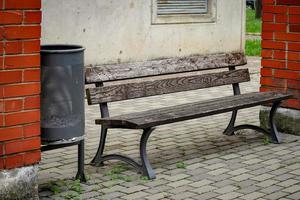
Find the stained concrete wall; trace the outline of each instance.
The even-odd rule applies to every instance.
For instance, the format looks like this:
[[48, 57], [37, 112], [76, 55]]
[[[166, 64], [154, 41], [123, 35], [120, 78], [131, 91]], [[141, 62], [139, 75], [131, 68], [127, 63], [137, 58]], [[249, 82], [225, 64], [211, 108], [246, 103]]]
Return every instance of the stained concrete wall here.
[[28, 199], [33, 200], [37, 200], [39, 199], [38, 194], [38, 185], [37, 180], [38, 166], [31, 166], [27, 167], [23, 167], [9, 170], [4, 170], [0, 171], [0, 199], [3, 200], [24, 200]]
[[43, 44], [48, 43], [71, 43], [82, 44], [87, 48], [86, 53], [86, 64], [96, 64], [124, 62], [131, 62], [169, 57], [185, 56], [195, 54], [202, 54], [222, 52], [240, 51], [244, 49], [245, 9], [245, 0], [209, 0], [216, 3], [216, 21], [204, 23], [156, 24], [152, 24], [152, 5], [154, 0], [90, 0], [86, 1], [78, 0], [43, 0], [43, 19], [42, 40]]

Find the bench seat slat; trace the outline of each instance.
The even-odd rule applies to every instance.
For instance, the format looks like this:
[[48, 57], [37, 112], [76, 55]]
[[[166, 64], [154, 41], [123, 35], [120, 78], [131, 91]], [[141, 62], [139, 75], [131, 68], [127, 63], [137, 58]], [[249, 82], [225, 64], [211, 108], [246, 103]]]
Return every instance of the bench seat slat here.
[[247, 64], [246, 58], [244, 54], [239, 52], [234, 53], [222, 53], [206, 55], [202, 55], [186, 57], [155, 60], [142, 62], [130, 63], [112, 64], [100, 65], [86, 68], [86, 83], [90, 84], [99, 82], [103, 82], [144, 77], [160, 75], [172, 74], [184, 72], [196, 71], [203, 70], [220, 68], [224, 68], [232, 66], [238, 66]]
[[211, 100], [192, 103], [164, 108], [141, 112], [134, 113], [108, 118], [97, 119], [95, 124], [101, 124], [113, 128], [124, 128], [141, 129], [166, 124], [212, 115], [231, 111], [255, 106], [263, 104], [268, 103], [279, 101], [287, 99], [291, 97], [291, 95], [287, 94], [271, 92], [263, 92], [265, 93], [253, 92], [255, 93], [250, 93], [213, 99]]
[[87, 98], [89, 104], [96, 104], [123, 100], [144, 97], [165, 94], [177, 92], [186, 91], [205, 88], [224, 85], [232, 84], [237, 83], [246, 82], [250, 80], [248, 69], [242, 69], [238, 70], [225, 71], [214, 73], [195, 75], [187, 75], [179, 77], [165, 78], [156, 78], [156, 80], [152, 80], [122, 84], [92, 88], [87, 89]]

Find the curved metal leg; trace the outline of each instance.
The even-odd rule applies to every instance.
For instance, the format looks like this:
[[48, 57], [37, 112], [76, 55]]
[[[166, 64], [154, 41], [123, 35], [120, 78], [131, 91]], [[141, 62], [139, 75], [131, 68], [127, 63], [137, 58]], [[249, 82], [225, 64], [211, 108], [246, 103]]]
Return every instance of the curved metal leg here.
[[113, 154], [109, 154], [111, 155], [106, 155], [101, 157], [99, 161], [101, 163], [102, 163], [109, 160], [120, 160], [127, 163], [128, 164], [135, 168], [138, 172], [142, 173], [142, 166], [138, 163], [129, 157], [123, 155]]
[[277, 130], [275, 123], [275, 114], [281, 102], [275, 102], [272, 107], [270, 113], [269, 117], [270, 131], [266, 130], [263, 128], [253, 125], [246, 124], [237, 126], [235, 127], [229, 127], [231, 126], [235, 123], [231, 124], [233, 120], [234, 120], [236, 116], [233, 116], [234, 119], [231, 120], [229, 125], [225, 131], [229, 131], [224, 133], [226, 134], [230, 134], [234, 132], [235, 131], [245, 129], [251, 129], [260, 132], [269, 136], [273, 143], [281, 143], [281, 139]]
[[91, 164], [94, 165], [103, 165], [103, 161], [100, 160], [102, 159], [105, 146], [106, 139], [107, 133], [107, 128], [103, 127], [101, 127], [101, 133], [99, 145], [97, 152], [94, 158], [92, 159]]
[[140, 141], [140, 155], [142, 163], [142, 174], [150, 179], [154, 179], [156, 178], [155, 173], [152, 168], [147, 156], [146, 149], [147, 142], [149, 137], [154, 129], [155, 128], [148, 128], [143, 130], [143, 134]]
[[239, 111], [236, 110], [232, 112], [231, 120], [230, 121], [227, 127], [224, 131], [223, 134], [228, 135], [234, 135], [234, 130], [233, 130], [237, 115], [237, 112]]
[[273, 142], [276, 143], [281, 143], [281, 137], [280, 139], [279, 134], [276, 127], [275, 122], [275, 114], [278, 108], [281, 103], [282, 102], [275, 102], [272, 107], [270, 113], [269, 119], [270, 127], [270, 136]]
[[[234, 110], [232, 113], [231, 119], [227, 127], [224, 131], [223, 134], [227, 135], [231, 136], [229, 135], [233, 135], [235, 134], [233, 129], [235, 124], [236, 119], [238, 110]], [[241, 94], [240, 88], [238, 83], [236, 83], [232, 84], [232, 86], [234, 95], [238, 95]], [[236, 67], [233, 66], [229, 67], [229, 70], [235, 70], [235, 68]]]
[[245, 129], [250, 129], [260, 132], [264, 134], [269, 135], [269, 132], [266, 130], [260, 127], [254, 125], [244, 124], [245, 125], [241, 125], [234, 127], [233, 127], [232, 131], [235, 131]]
[[103, 155], [105, 140], [107, 132], [107, 129], [104, 129], [101, 133], [101, 139], [100, 143], [99, 148], [95, 157], [92, 162], [95, 166], [97, 166], [103, 164], [103, 162], [110, 160], [120, 160], [127, 163], [132, 166], [139, 172], [140, 172], [145, 176], [146, 176], [150, 179], [154, 179], [155, 177], [155, 173], [152, 168], [147, 156], [146, 149], [147, 142], [152, 132], [155, 128], [148, 128], [143, 130], [143, 133], [141, 137], [140, 144], [140, 150], [141, 164], [140, 164], [131, 158], [126, 156], [117, 154]]

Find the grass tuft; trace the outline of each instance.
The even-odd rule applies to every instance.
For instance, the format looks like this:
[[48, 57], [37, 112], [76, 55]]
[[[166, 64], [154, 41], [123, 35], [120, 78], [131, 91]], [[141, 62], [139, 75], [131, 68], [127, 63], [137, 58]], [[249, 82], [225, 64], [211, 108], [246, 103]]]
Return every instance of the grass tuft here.
[[261, 33], [261, 29], [262, 25], [261, 19], [256, 19], [255, 16], [255, 10], [250, 10], [252, 9], [247, 8], [246, 13], [246, 32], [249, 33]]
[[179, 169], [186, 169], [187, 165], [186, 163], [182, 162], [178, 162], [177, 164], [176, 162], [176, 167]]
[[245, 52], [247, 56], [261, 56], [261, 40], [246, 40]]
[[264, 145], [269, 145], [271, 142], [268, 136], [265, 136], [263, 140]]
[[53, 192], [54, 194], [64, 198], [65, 199], [81, 200], [80, 199], [80, 194], [82, 194], [84, 190], [81, 185], [80, 182], [80, 180], [64, 180], [66, 179], [62, 180], [51, 181], [46, 185], [46, 189], [47, 189]]
[[113, 166], [112, 169], [105, 173], [105, 176], [111, 177], [110, 178], [111, 181], [118, 180], [122, 180], [126, 182], [130, 182], [134, 179], [130, 176], [126, 176], [121, 174], [124, 172], [129, 169], [124, 165], [122, 164], [117, 164]]

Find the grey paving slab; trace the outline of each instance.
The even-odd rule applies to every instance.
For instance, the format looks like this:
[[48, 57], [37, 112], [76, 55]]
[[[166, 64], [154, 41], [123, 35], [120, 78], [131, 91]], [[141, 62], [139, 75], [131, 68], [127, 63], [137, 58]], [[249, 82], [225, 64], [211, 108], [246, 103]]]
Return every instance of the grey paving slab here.
[[[88, 165], [98, 148], [100, 126], [94, 125], [94, 120], [99, 117], [99, 106], [86, 106], [86, 172], [89, 177], [88, 182], [79, 186], [71, 182], [63, 187], [65, 191], [57, 191], [57, 183], [72, 179], [76, 172], [77, 162], [77, 150], [75, 146], [42, 153], [42, 160], [40, 164], [39, 178], [40, 188], [40, 199], [64, 199], [61, 194], [67, 194], [71, 191], [80, 189], [80, 193], [72, 199], [144, 199], [148, 200], [165, 199], [210, 199], [225, 200], [230, 199], [245, 200], [258, 199], [262, 200], [285, 199], [299, 199], [300, 193], [300, 137], [291, 135], [283, 135], [283, 144], [263, 144], [264, 136], [251, 130], [239, 131], [235, 136], [226, 136], [222, 133], [230, 119], [231, 113], [228, 113], [166, 125], [157, 128], [151, 136], [148, 145], [149, 159], [156, 173], [157, 179], [153, 180], [147, 180], [125, 164], [120, 165], [125, 169], [120, 173], [112, 173], [121, 162], [107, 162], [104, 166], [96, 167]], [[131, 100], [109, 104], [112, 116], [116, 115], [191, 102], [224, 96], [232, 94], [231, 86], [220, 87]], [[105, 153], [121, 153], [132, 157], [138, 160], [139, 139], [141, 132], [137, 130], [128, 130], [115, 129], [109, 130]], [[259, 67], [260, 61], [256, 58], [250, 57], [249, 62], [251, 77], [251, 82], [241, 84], [242, 92], [253, 92], [259, 90]], [[251, 123], [259, 126], [259, 106], [239, 111], [237, 124]], [[180, 169], [175, 166], [180, 162], [186, 163], [185, 169]], [[54, 195], [54, 191], [59, 194]]]

